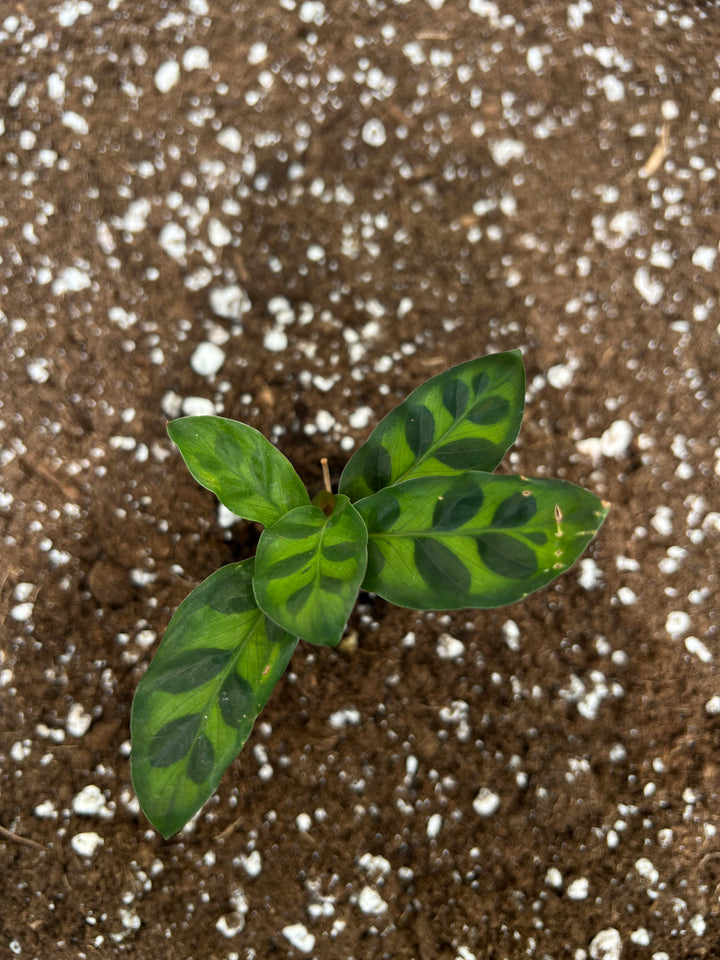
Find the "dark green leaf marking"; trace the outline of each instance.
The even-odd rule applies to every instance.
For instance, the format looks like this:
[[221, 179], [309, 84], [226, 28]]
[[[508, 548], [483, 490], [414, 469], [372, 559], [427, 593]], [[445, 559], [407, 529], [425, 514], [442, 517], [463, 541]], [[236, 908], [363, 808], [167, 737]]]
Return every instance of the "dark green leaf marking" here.
[[526, 530], [524, 535], [529, 541], [537, 546], [544, 546], [548, 541], [548, 537], [545, 533], [537, 531], [528, 531]]
[[252, 586], [249, 581], [242, 590], [224, 595], [213, 596], [211, 603], [212, 609], [217, 612], [228, 615], [237, 615], [247, 613], [255, 609], [256, 605], [252, 590]]
[[528, 523], [535, 515], [537, 511], [537, 503], [530, 491], [520, 491], [512, 494], [499, 504], [493, 516], [491, 523], [493, 527], [511, 528], [521, 526]]
[[[486, 393], [491, 382], [491, 376], [487, 369], [487, 364], [471, 377], [472, 387], [472, 392], [476, 397], [480, 397]], [[496, 354], [495, 358], [503, 357], [503, 360], [506, 355]], [[519, 351], [513, 351], [514, 354]]]
[[288, 556], [276, 563], [273, 568], [273, 575], [278, 578], [286, 578], [302, 570], [314, 559], [315, 553], [313, 550], [303, 551], [303, 552]]
[[537, 557], [532, 547], [521, 540], [506, 534], [488, 532], [476, 538], [479, 557], [483, 563], [494, 573], [501, 577], [516, 580], [530, 579], [537, 570], [538, 564]]
[[[312, 597], [316, 589], [316, 584], [314, 578], [305, 583], [288, 596], [285, 605], [287, 611], [293, 618], [297, 618], [306, 606]], [[274, 568], [273, 575], [276, 572]]]
[[323, 590], [328, 593], [333, 593], [338, 595], [342, 595], [345, 589], [345, 581], [341, 578], [325, 575], [323, 575], [321, 579], [321, 585]]
[[435, 452], [436, 459], [442, 464], [454, 471], [480, 469], [477, 465], [481, 465], [494, 457], [494, 445], [489, 440], [466, 438], [462, 438], [444, 444], [438, 447]]
[[384, 487], [390, 483], [392, 478], [392, 464], [390, 455], [383, 444], [379, 443], [370, 447], [363, 445], [357, 450], [354, 456], [359, 483], [368, 490], [375, 490]]
[[189, 755], [187, 770], [188, 777], [196, 784], [202, 784], [211, 773], [214, 765], [215, 753], [212, 742], [205, 734], [201, 734], [193, 745]]
[[158, 688], [173, 694], [183, 693], [202, 686], [220, 673], [226, 666], [232, 655], [232, 651], [220, 648], [207, 648], [203, 649], [189, 649], [182, 655], [177, 657], [173, 665], [159, 682]]
[[405, 435], [408, 445], [416, 458], [426, 452], [434, 440], [436, 428], [435, 420], [431, 411], [423, 405], [411, 405], [407, 412], [408, 418], [406, 422]]
[[460, 591], [466, 591], [470, 588], [471, 580], [470, 571], [454, 552], [439, 539], [417, 538], [414, 544], [414, 561], [418, 572], [429, 588], [436, 592], [448, 592], [451, 596]]
[[356, 556], [357, 552], [357, 546], [353, 542], [350, 541], [331, 544], [323, 543], [321, 547], [323, 558], [333, 563], [341, 563]]
[[378, 489], [387, 485], [391, 482], [392, 476], [392, 460], [389, 452], [384, 446], [379, 445], [373, 452], [371, 447], [368, 457], [368, 462], [372, 462], [372, 471], [368, 474], [369, 482]]
[[315, 536], [317, 531], [317, 525], [315, 521], [316, 515], [311, 513], [311, 520], [307, 520], [307, 512], [294, 511], [289, 515], [283, 517], [283, 536], [285, 539], [302, 540], [307, 540]]
[[368, 559], [365, 583], [377, 583], [381, 582], [382, 571], [385, 564], [385, 556], [381, 549], [377, 546], [372, 538], [368, 539]]
[[470, 389], [466, 383], [460, 378], [449, 378], [443, 389], [442, 396], [442, 402], [445, 408], [455, 421], [461, 418], [470, 405]]
[[242, 724], [253, 713], [255, 705], [255, 697], [251, 684], [237, 673], [236, 670], [231, 670], [226, 676], [218, 695], [218, 700], [223, 721], [228, 727], [239, 728]]
[[189, 752], [202, 724], [202, 717], [200, 713], [184, 714], [165, 724], [151, 738], [148, 747], [148, 759], [152, 767], [168, 767], [178, 762]]
[[381, 530], [390, 528], [398, 518], [400, 511], [400, 505], [397, 499], [390, 494], [373, 504], [364, 516], [364, 518], [369, 530]]
[[510, 403], [505, 397], [499, 396], [490, 396], [482, 399], [473, 405], [468, 416], [471, 422], [477, 425], [491, 425], [499, 423], [508, 417], [510, 413]]
[[454, 530], [469, 522], [476, 516], [482, 505], [484, 498], [482, 486], [477, 485], [472, 477], [463, 482], [461, 474], [456, 485], [456, 495], [449, 499], [443, 496], [437, 500], [432, 517], [432, 529], [436, 532]]

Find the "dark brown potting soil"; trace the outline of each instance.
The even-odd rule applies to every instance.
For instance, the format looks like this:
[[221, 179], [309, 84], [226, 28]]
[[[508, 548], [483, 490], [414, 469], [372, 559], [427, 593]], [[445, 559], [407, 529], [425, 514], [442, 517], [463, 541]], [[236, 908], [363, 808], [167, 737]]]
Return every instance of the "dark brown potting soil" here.
[[[720, 11], [710, 3], [399, 1], [66, 0], [55, 4], [6, 2], [0, 15], [0, 613], [0, 956], [226, 960], [297, 958], [670, 960], [720, 957], [720, 683], [718, 679], [718, 447]], [[200, 410], [242, 419], [274, 439], [310, 487], [320, 485], [320, 456], [328, 456], [335, 480], [355, 445], [400, 398], [431, 375], [475, 355], [521, 347], [529, 379], [525, 422], [505, 468], [524, 474], [567, 478], [612, 501], [611, 514], [582, 564], [524, 603], [496, 611], [418, 614], [365, 595], [350, 621], [358, 646], [347, 653], [301, 645], [243, 752], [193, 826], [166, 842], [140, 814], [129, 779], [129, 718], [133, 693], [173, 611], [190, 589], [223, 563], [251, 555], [259, 531], [245, 522], [227, 526], [212, 495], [194, 483], [164, 432], [167, 418]]]

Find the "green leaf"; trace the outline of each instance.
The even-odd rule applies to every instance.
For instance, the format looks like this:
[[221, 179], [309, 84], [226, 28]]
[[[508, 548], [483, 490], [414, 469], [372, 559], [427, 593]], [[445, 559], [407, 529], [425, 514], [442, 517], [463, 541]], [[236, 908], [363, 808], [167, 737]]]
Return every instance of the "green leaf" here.
[[263, 532], [258, 543], [254, 587], [257, 604], [272, 620], [311, 643], [335, 646], [341, 639], [365, 572], [367, 560], [367, 530], [359, 515], [346, 496], [337, 495], [330, 516], [316, 505], [297, 507]]
[[355, 504], [368, 527], [368, 569], [362, 587], [398, 605], [418, 609], [488, 608], [513, 603], [550, 582], [575, 562], [604, 521], [609, 505], [583, 489], [565, 481], [523, 478], [472, 471], [450, 477], [422, 477], [388, 487]]
[[523, 415], [525, 382], [521, 353], [515, 350], [468, 361], [430, 379], [415, 390], [377, 425], [364, 445], [359, 448], [347, 464], [340, 479], [339, 490], [353, 501], [366, 497], [385, 487], [415, 478], [427, 476], [447, 476], [469, 470], [492, 472], [517, 436]]
[[212, 491], [227, 508], [239, 516], [269, 526], [291, 509], [309, 503], [309, 498], [302, 482], [285, 456], [254, 428], [234, 420], [211, 416], [190, 416], [171, 421], [167, 428], [170, 438], [176, 443], [191, 474], [201, 485]]
[[190, 593], [173, 616], [153, 661], [139, 683], [133, 704], [131, 723], [132, 743], [131, 766], [134, 787], [144, 813], [165, 838], [181, 829], [214, 792], [224, 772], [243, 747], [262, 708], [285, 669], [299, 641], [272, 622], [257, 608], [252, 589], [254, 558], [220, 568]]

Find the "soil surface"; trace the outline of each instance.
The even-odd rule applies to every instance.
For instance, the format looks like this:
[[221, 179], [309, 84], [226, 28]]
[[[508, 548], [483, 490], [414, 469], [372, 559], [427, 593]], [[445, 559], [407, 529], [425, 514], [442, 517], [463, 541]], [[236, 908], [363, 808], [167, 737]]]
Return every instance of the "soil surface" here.
[[[236, 960], [295, 958], [665, 960], [720, 957], [720, 705], [718, 435], [720, 12], [711, 4], [454, 0], [105, 0], [6, 2], [0, 22], [0, 464], [1, 592], [0, 699], [0, 956]], [[613, 502], [612, 512], [584, 560], [552, 586], [503, 611], [417, 614], [365, 596], [350, 620], [358, 645], [347, 653], [301, 645], [242, 753], [194, 824], [166, 843], [141, 816], [129, 778], [129, 716], [134, 690], [177, 604], [219, 565], [251, 555], [258, 530], [228, 517], [190, 477], [164, 429], [178, 413], [215, 412], [248, 422], [275, 440], [310, 486], [320, 485], [320, 456], [328, 455], [334, 477], [377, 420], [427, 377], [474, 355], [521, 347], [528, 375], [527, 415], [506, 467], [526, 475], [567, 477]]]

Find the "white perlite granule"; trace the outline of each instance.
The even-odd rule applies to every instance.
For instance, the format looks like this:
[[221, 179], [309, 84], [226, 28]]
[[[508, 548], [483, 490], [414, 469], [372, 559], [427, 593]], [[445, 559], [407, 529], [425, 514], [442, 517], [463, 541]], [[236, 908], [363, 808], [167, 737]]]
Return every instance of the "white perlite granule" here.
[[498, 811], [501, 801], [499, 795], [487, 787], [482, 787], [473, 801], [473, 808], [476, 814], [483, 817], [489, 817], [493, 815]]
[[190, 364], [193, 370], [198, 374], [204, 376], [211, 376], [217, 373], [222, 366], [225, 360], [225, 353], [218, 345], [208, 342], [203, 342], [196, 347], [190, 359]]
[[387, 911], [387, 904], [376, 890], [366, 884], [362, 889], [358, 898], [358, 906], [364, 915], [379, 916], [383, 914]]
[[445, 660], [453, 660], [463, 656], [465, 648], [463, 642], [447, 633], [438, 636], [436, 647], [436, 653], [439, 658]]
[[104, 844], [103, 838], [93, 831], [77, 833], [71, 840], [71, 846], [74, 852], [80, 856], [87, 858], [92, 856], [100, 846]]
[[176, 85], [180, 77], [180, 68], [178, 62], [173, 60], [164, 62], [157, 70], [154, 76], [154, 83], [159, 92], [164, 93], [168, 92], [172, 87]]
[[592, 960], [620, 960], [622, 952], [622, 940], [620, 934], [616, 928], [608, 928], [599, 932], [593, 939], [590, 944], [589, 950]]
[[104, 818], [108, 818], [112, 816], [112, 810], [108, 810], [105, 796], [97, 785], [91, 784], [83, 788], [72, 800], [72, 808], [74, 813], [83, 816], [100, 816]]
[[381, 147], [386, 141], [387, 137], [384, 124], [378, 118], [373, 118], [365, 123], [362, 130], [362, 139], [367, 145], [375, 147]]
[[567, 895], [570, 899], [578, 901], [587, 899], [589, 891], [589, 882], [587, 878], [581, 877], [571, 882], [567, 889]]
[[158, 242], [167, 255], [176, 260], [180, 260], [186, 255], [187, 249], [187, 236], [185, 230], [178, 224], [170, 221], [161, 228], [158, 238]]
[[74, 737], [80, 738], [87, 732], [92, 722], [92, 717], [84, 709], [80, 704], [74, 703], [68, 711], [65, 726], [67, 733]]
[[510, 138], [500, 140], [490, 143], [490, 151], [495, 164], [499, 166], [504, 166], [511, 161], [522, 158], [526, 151], [525, 145], [521, 141]]
[[210, 59], [208, 50], [204, 47], [200, 46], [191, 46], [183, 53], [183, 68], [188, 71], [199, 69], [209, 69], [210, 65]]
[[304, 925], [300, 923], [285, 926], [282, 931], [283, 935], [294, 948], [304, 953], [309, 953], [314, 949], [315, 943], [315, 939], [314, 935], [310, 933]]
[[674, 639], [678, 639], [689, 632], [691, 625], [691, 620], [688, 614], [683, 611], [671, 611], [666, 618], [665, 628], [669, 635]]
[[250, 310], [251, 305], [247, 293], [239, 285], [235, 284], [212, 289], [209, 294], [209, 302], [211, 310], [218, 316], [235, 321], [240, 320], [242, 316]]

